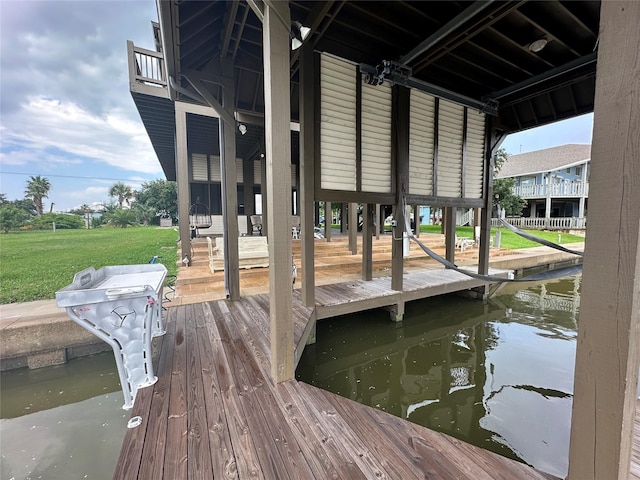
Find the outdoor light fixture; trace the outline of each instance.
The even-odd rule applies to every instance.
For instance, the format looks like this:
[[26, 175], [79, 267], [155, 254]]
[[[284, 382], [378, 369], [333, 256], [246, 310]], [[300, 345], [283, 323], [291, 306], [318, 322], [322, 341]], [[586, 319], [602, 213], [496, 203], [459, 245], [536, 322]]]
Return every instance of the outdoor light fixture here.
[[247, 129], [246, 125], [242, 124], [239, 124], [238, 128], [241, 134], [241, 135], [245, 135], [247, 133]]
[[291, 42], [291, 49], [295, 50], [301, 47], [305, 39], [307, 38], [311, 31], [311, 29], [302, 25], [299, 21], [293, 21], [290, 32]]
[[542, 37], [530, 43], [528, 47], [531, 52], [536, 53], [537, 53], [544, 49], [548, 43], [548, 41], [546, 37]]

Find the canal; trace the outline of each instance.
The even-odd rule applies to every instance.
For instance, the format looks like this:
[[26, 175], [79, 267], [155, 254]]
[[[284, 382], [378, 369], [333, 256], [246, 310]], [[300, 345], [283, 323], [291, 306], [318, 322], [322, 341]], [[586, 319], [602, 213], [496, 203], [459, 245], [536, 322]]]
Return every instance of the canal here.
[[0, 373], [0, 436], [2, 448], [0, 458], [0, 476], [3, 480], [42, 479], [52, 480], [87, 479], [112, 479], [130, 413], [122, 409], [123, 399], [113, 354], [108, 352], [102, 354], [73, 360], [64, 365], [31, 370], [25, 368]]
[[[408, 304], [404, 323], [390, 323], [388, 313], [381, 310], [320, 321], [317, 330], [317, 343], [306, 348], [297, 371], [298, 379], [531, 465], [544, 471], [564, 478], [567, 469], [576, 333], [580, 284], [579, 277], [541, 284], [509, 285], [487, 304], [455, 294]], [[64, 365], [34, 370], [20, 369], [0, 374], [0, 437], [2, 441], [0, 472], [1, 479], [112, 479], [130, 413], [121, 409], [123, 402], [112, 352], [72, 361]]]
[[580, 277], [529, 286], [509, 285], [487, 304], [458, 295], [442, 296], [408, 304], [404, 322], [397, 324], [390, 323], [388, 313], [378, 310], [319, 322], [317, 326], [317, 343], [306, 348], [297, 371], [297, 379], [517, 460], [524, 462], [540, 470], [563, 478], [567, 473]]

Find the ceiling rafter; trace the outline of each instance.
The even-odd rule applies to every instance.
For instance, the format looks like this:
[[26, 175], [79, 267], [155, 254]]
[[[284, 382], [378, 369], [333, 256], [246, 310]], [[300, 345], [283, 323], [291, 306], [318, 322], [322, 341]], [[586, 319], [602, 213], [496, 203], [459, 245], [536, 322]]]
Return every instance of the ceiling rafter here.
[[204, 14], [209, 10], [214, 8], [217, 6], [216, 2], [181, 2], [177, 5], [181, 7], [186, 6], [192, 8], [193, 12], [190, 16], [183, 18], [182, 12], [184, 8], [181, 8], [181, 15], [179, 23], [176, 24], [177, 28], [181, 29]]
[[224, 31], [220, 38], [221, 41], [220, 46], [220, 58], [224, 59], [226, 58], [230, 42], [232, 32], [235, 25], [239, 2], [235, 1], [230, 1], [232, 2], [227, 2], [227, 8], [225, 12], [223, 24], [225, 27]]
[[[329, 9], [323, 17], [318, 17], [319, 22], [318, 27], [309, 38], [307, 41], [311, 41], [314, 47], [315, 48], [322, 39], [327, 30], [346, 3], [346, 0], [342, 0], [340, 1], [332, 2]], [[299, 69], [299, 52], [295, 58], [295, 66], [294, 63], [294, 59], [292, 59], [291, 68], [291, 78], [293, 78], [297, 73]]]
[[503, 5], [496, 5], [493, 10], [485, 11], [483, 15], [476, 18], [474, 24], [454, 33], [454, 37], [446, 41], [442, 49], [434, 49], [432, 53], [420, 59], [413, 69], [414, 74], [425, 68], [456, 48], [463, 43], [470, 40], [485, 29], [489, 27], [515, 10], [525, 1], [522, 0], [518, 2], [514, 1]]
[[239, 27], [235, 41], [232, 54], [232, 61], [235, 62], [237, 53], [240, 43], [242, 39], [244, 30], [247, 23], [248, 13], [249, 15], [250, 8], [247, 3], [243, 3], [244, 9], [239, 25]]
[[582, 55], [564, 41], [556, 34], [551, 32], [551, 29], [548, 28], [532, 18], [528, 15], [525, 15], [521, 12], [516, 12], [521, 18], [542, 32], [546, 36], [548, 41], [555, 41], [561, 44], [565, 48], [571, 52], [575, 57], [579, 57]]

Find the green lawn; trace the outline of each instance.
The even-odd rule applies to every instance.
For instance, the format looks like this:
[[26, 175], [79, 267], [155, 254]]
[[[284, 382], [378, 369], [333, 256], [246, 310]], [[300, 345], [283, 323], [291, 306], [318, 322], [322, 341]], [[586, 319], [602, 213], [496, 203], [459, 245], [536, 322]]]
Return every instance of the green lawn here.
[[166, 266], [170, 274], [176, 274], [177, 248], [178, 233], [172, 229], [160, 229], [156, 227], [136, 227], [123, 229], [103, 228], [91, 230], [58, 230], [54, 233], [50, 231], [36, 231], [4, 234], [0, 235], [0, 304], [30, 301], [55, 298], [55, 291], [71, 283], [74, 274], [90, 266], [97, 268], [109, 265], [123, 265], [148, 263], [153, 256], [161, 256], [160, 262]]
[[[540, 244], [526, 239], [516, 234], [505, 228], [500, 228], [501, 234], [501, 248], [512, 249], [528, 248], [533, 247], [540, 246]], [[556, 243], [569, 243], [584, 242], [584, 237], [562, 233], [560, 235], [560, 241], [558, 241], [558, 232], [543, 231], [535, 230], [527, 230], [528, 233], [549, 241]], [[474, 227], [456, 227], [456, 235], [460, 237], [474, 238]], [[419, 231], [427, 233], [441, 233], [441, 226], [437, 225], [422, 225]], [[491, 237], [495, 240], [495, 233], [499, 228], [491, 228]]]

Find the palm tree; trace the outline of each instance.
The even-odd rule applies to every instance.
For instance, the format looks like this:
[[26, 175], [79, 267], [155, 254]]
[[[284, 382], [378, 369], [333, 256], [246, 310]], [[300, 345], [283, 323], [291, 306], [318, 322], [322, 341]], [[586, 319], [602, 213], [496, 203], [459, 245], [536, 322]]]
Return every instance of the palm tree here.
[[43, 214], [43, 199], [48, 198], [48, 194], [51, 188], [51, 185], [48, 179], [37, 175], [39, 176], [31, 176], [29, 181], [27, 183], [27, 187], [25, 191], [25, 197], [32, 200], [36, 208], [38, 217]]
[[130, 201], [133, 197], [133, 192], [130, 186], [127, 185], [122, 182], [117, 182], [110, 188], [109, 193], [109, 197], [117, 198], [118, 203], [120, 208], [122, 208], [125, 201], [129, 206]]

